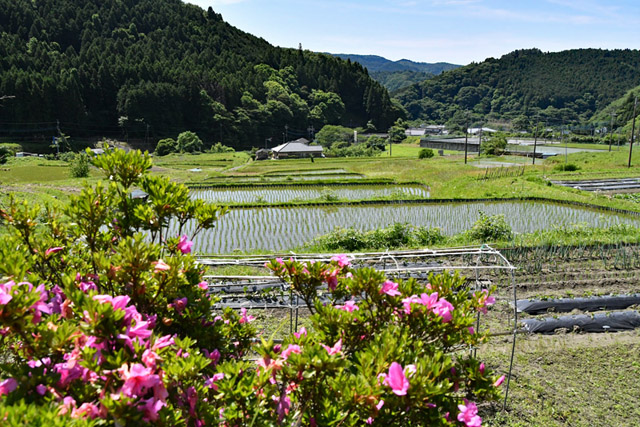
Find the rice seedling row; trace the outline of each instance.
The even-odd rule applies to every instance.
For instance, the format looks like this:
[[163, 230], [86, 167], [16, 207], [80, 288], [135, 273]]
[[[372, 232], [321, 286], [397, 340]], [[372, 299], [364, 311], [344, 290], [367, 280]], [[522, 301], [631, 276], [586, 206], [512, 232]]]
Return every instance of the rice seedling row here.
[[281, 186], [273, 186], [261, 188], [252, 187], [238, 188], [220, 187], [191, 191], [191, 197], [195, 199], [202, 199], [209, 202], [245, 204], [258, 203], [275, 203], [321, 199], [332, 200], [361, 200], [392, 197], [397, 199], [412, 198], [429, 198], [429, 193], [424, 186], [400, 186], [384, 185], [376, 186], [368, 185], [366, 186], [337, 186], [333, 187], [307, 186], [297, 186], [293, 187]]
[[314, 206], [286, 207], [245, 208], [233, 209], [219, 221], [214, 229], [202, 233], [196, 238], [194, 250], [201, 253], [229, 253], [235, 251], [282, 251], [296, 248], [318, 236], [329, 232], [338, 227], [351, 227], [363, 230], [385, 227], [397, 222], [408, 223], [417, 226], [439, 227], [446, 235], [453, 235], [471, 228], [481, 211], [489, 215], [503, 214], [515, 233], [531, 232], [556, 226], [569, 226], [575, 224], [587, 224], [597, 227], [608, 227], [622, 223], [640, 225], [640, 218], [557, 204], [540, 202], [473, 202], [471, 203], [362, 205]]

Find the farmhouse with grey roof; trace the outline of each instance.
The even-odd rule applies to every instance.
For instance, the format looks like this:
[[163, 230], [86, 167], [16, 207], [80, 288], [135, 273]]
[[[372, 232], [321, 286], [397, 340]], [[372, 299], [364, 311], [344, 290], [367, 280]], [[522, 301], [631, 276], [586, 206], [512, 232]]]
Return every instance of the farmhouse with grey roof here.
[[323, 152], [323, 146], [309, 146], [309, 141], [304, 138], [301, 138], [294, 141], [290, 141], [275, 147], [271, 149], [274, 158], [308, 157], [321, 157]]

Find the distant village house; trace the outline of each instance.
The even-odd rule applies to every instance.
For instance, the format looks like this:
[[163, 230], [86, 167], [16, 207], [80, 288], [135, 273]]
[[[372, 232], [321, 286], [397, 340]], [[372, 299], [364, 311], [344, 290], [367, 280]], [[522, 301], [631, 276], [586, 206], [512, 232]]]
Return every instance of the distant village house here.
[[275, 159], [292, 158], [319, 157], [323, 157], [323, 146], [315, 146], [309, 145], [309, 141], [303, 137], [294, 141], [290, 141], [270, 149]]

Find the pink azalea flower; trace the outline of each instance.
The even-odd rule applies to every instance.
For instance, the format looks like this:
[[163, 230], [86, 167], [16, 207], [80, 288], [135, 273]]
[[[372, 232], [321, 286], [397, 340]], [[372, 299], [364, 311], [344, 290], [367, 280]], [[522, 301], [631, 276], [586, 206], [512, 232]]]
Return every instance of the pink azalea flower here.
[[47, 258], [50, 254], [55, 253], [56, 253], [63, 250], [65, 248], [61, 247], [53, 247], [48, 249], [45, 251], [45, 255]]
[[398, 284], [394, 282], [388, 280], [383, 283], [380, 293], [386, 294], [390, 296], [398, 296], [402, 294], [398, 290]]
[[191, 253], [193, 242], [189, 240], [187, 235], [182, 235], [179, 242], [177, 246], [180, 251], [184, 254]]
[[11, 288], [15, 285], [15, 282], [11, 281], [7, 282], [7, 283], [0, 285], [0, 305], [5, 305], [13, 298], [10, 292], [11, 292]]
[[473, 328], [472, 326], [468, 328], [469, 333], [472, 335], [476, 332], [475, 331], [474, 326]]
[[149, 328], [151, 322], [145, 321], [140, 322], [136, 322], [134, 326], [128, 328], [127, 335], [132, 338], [140, 338], [145, 339], [151, 336], [152, 332]]
[[288, 396], [284, 393], [283, 393], [280, 398], [281, 399], [274, 398], [278, 400], [278, 404], [276, 408], [276, 411], [278, 415], [278, 422], [281, 422], [284, 417], [289, 413], [291, 405], [291, 402]]
[[429, 295], [425, 293], [422, 293], [420, 298], [422, 303], [427, 309], [431, 310], [436, 306], [438, 299], [438, 294], [439, 293], [435, 292]]
[[485, 365], [482, 361], [479, 366], [479, 370], [480, 374], [484, 374], [485, 370]]
[[436, 315], [442, 317], [443, 323], [447, 323], [452, 320], [452, 312], [454, 308], [446, 299], [442, 298], [436, 303], [436, 305], [433, 310]]
[[91, 290], [97, 290], [97, 287], [93, 281], [89, 281], [85, 282], [86, 281], [81, 281], [78, 286], [80, 289], [81, 290], [86, 293]]
[[458, 421], [462, 422], [468, 427], [481, 427], [482, 421], [481, 417], [477, 415], [478, 412], [476, 404], [465, 399], [464, 402], [466, 403], [463, 405], [458, 405], [460, 412], [457, 417]]
[[43, 397], [47, 390], [46, 386], [42, 384], [40, 384], [36, 386], [36, 392]]
[[373, 424], [374, 420], [374, 418], [370, 417], [368, 417], [365, 421], [366, 424], [371, 425]]
[[89, 402], [84, 402], [81, 406], [77, 408], [72, 410], [71, 415], [72, 418], [86, 418], [93, 419], [99, 417], [99, 411], [98, 407], [94, 404]]
[[493, 385], [495, 386], [493, 387], [499, 387], [503, 383], [505, 379], [505, 375], [503, 375], [497, 379]]
[[409, 382], [404, 373], [402, 366], [396, 362], [393, 362], [390, 367], [389, 371], [385, 378], [383, 383], [391, 388], [394, 394], [401, 396], [406, 395], [409, 387]]
[[338, 272], [338, 270], [331, 270], [324, 273], [324, 278], [326, 281], [329, 289], [332, 291], [336, 289], [338, 282], [337, 276]]
[[350, 265], [350, 261], [349, 257], [345, 254], [339, 254], [332, 257], [331, 256], [331, 261], [337, 261], [338, 265], [342, 268]]
[[138, 406], [138, 409], [144, 413], [144, 420], [148, 422], [150, 421], [152, 422], [158, 420], [158, 413], [166, 404], [164, 401], [157, 399], [155, 397], [148, 399], [140, 401], [141, 405]]
[[41, 319], [41, 313], [51, 314], [51, 308], [46, 302], [48, 298], [48, 293], [45, 289], [45, 285], [41, 283], [35, 290], [40, 293], [40, 299], [30, 307], [34, 311], [34, 316], [32, 322], [36, 325]]
[[376, 403], [376, 409], [379, 410], [383, 407], [384, 403], [385, 403], [384, 400], [381, 399], [378, 403], [377, 405]]
[[145, 350], [142, 356], [142, 360], [145, 365], [150, 368], [155, 369], [156, 365], [156, 363], [159, 358], [158, 354], [153, 351], [153, 350], [148, 349], [146, 350]]
[[155, 265], [154, 266], [154, 270], [155, 272], [162, 271], [166, 271], [170, 269], [170, 266], [165, 263], [162, 259], [159, 260], [151, 264]]
[[329, 355], [333, 355], [338, 354], [341, 352], [342, 346], [342, 339], [339, 339], [334, 345], [333, 347], [329, 347], [326, 345], [322, 344], [322, 347], [327, 351]]
[[189, 300], [185, 297], [183, 298], [174, 300], [173, 304], [169, 304], [169, 306], [174, 308], [178, 313], [178, 314], [182, 314], [182, 312], [186, 306], [188, 301]]
[[218, 391], [218, 386], [214, 383], [224, 378], [224, 373], [216, 373], [210, 378], [205, 381], [205, 386], [207, 386], [212, 389]]
[[284, 351], [283, 350], [281, 355], [284, 360], [287, 360], [291, 353], [300, 354], [301, 352], [301, 347], [298, 345], [293, 344], [289, 344], [289, 345]]
[[97, 301], [102, 304], [109, 303], [111, 303], [113, 297], [109, 295], [95, 295], [91, 298], [96, 301]]
[[359, 308], [356, 304], [354, 300], [349, 300], [348, 302], [347, 300], [343, 306], [336, 306], [338, 309], [350, 312], [352, 312], [356, 310], [359, 310]]
[[247, 309], [243, 307], [242, 309], [241, 307], [241, 317], [239, 321], [239, 323], [249, 323], [256, 319], [255, 318], [255, 317], [251, 315], [247, 315]]
[[174, 345], [174, 340], [173, 336], [169, 335], [166, 335], [155, 340], [155, 342], [151, 348], [151, 349], [155, 351], [166, 347]]
[[17, 381], [13, 378], [9, 378], [0, 382], [0, 396], [5, 395], [12, 392], [16, 389], [18, 385]]
[[214, 349], [211, 353], [206, 349], [202, 349], [202, 353], [208, 358], [212, 361], [214, 366], [217, 364], [221, 356], [221, 354], [218, 349]]
[[481, 304], [481, 306], [478, 310], [485, 314], [487, 313], [487, 307], [494, 305], [496, 300], [493, 296], [489, 296], [488, 290], [484, 289], [478, 299], [479, 304]]
[[201, 290], [208, 290], [208, 282], [204, 281], [203, 281], [199, 283], [198, 286]]
[[276, 258], [276, 262], [281, 265], [284, 266], [284, 262], [282, 258]]
[[294, 336], [299, 339], [302, 335], [307, 336], [307, 331], [305, 327], [301, 327], [301, 328], [299, 332], [294, 332]]
[[414, 364], [410, 364], [406, 366], [405, 365], [404, 371], [405, 375], [409, 377], [412, 377], [414, 373], [415, 373], [417, 369], [415, 365]]
[[152, 369], [138, 363], [133, 363], [130, 368], [125, 363], [118, 371], [125, 382], [122, 387], [122, 393], [130, 397], [143, 396], [151, 388], [155, 387], [161, 383], [160, 377], [156, 374], [154, 374]]
[[411, 304], [414, 303], [422, 304], [422, 300], [418, 297], [415, 294], [411, 296], [403, 299], [402, 302], [404, 307], [404, 311], [406, 314], [410, 314], [411, 310]]
[[59, 409], [59, 414], [62, 415], [68, 414], [69, 410], [76, 408], [76, 402], [74, 398], [70, 396], [65, 396], [67, 397], [63, 398], [62, 404]]
[[126, 306], [128, 305], [130, 301], [130, 297], [125, 295], [122, 295], [114, 297], [110, 301], [113, 307], [114, 311], [121, 310], [125, 310]]

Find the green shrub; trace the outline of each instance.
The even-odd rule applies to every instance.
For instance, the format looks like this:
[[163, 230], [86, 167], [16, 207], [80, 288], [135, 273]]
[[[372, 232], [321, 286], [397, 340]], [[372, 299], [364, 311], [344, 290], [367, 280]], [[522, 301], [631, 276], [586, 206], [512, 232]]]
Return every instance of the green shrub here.
[[484, 242], [506, 240], [510, 240], [512, 236], [512, 232], [511, 228], [507, 223], [503, 214], [495, 215], [487, 215], [481, 211], [479, 213], [479, 219], [476, 221], [471, 229], [467, 231], [469, 238], [479, 241]]
[[84, 153], [76, 153], [71, 163], [70, 168], [71, 176], [74, 178], [84, 178], [89, 176], [90, 166], [88, 155]]
[[24, 151], [23, 147], [19, 144], [15, 143], [0, 143], [0, 149], [7, 149], [13, 155], [14, 155], [18, 152], [20, 152]]
[[554, 170], [559, 171], [576, 171], [580, 169], [581, 168], [577, 165], [572, 163], [566, 163], [568, 164], [561, 163], [563, 164], [558, 164], [554, 166]]
[[165, 138], [167, 139], [162, 139], [158, 142], [154, 152], [157, 156], [162, 156], [177, 152], [179, 151], [177, 142], [171, 138]]
[[439, 244], [446, 241], [446, 236], [444, 236], [439, 228], [419, 227], [415, 227], [406, 223], [395, 223], [388, 227], [368, 231], [364, 231], [353, 228], [336, 228], [331, 232], [315, 239], [312, 244], [318, 246], [320, 250], [335, 251], [352, 251], [385, 249], [394, 249], [412, 246], [419, 246]]
[[72, 152], [68, 151], [70, 152], [66, 152], [59, 154], [58, 159], [64, 161], [68, 163], [70, 163], [74, 161], [76, 157], [76, 153]]
[[495, 134], [490, 137], [482, 141], [481, 146], [481, 153], [487, 155], [499, 155], [503, 154], [506, 148], [507, 144], [507, 140], [505, 136], [500, 134]]
[[10, 158], [13, 156], [11, 152], [8, 148], [1, 146], [0, 147], [0, 164], [5, 164], [8, 160]]
[[[221, 142], [217, 142], [216, 144], [212, 145], [208, 151], [210, 153], [220, 153], [235, 152], [235, 149], [231, 147], [223, 145]], [[251, 156], [255, 155], [254, 151]], [[253, 151], [253, 147], [252, 150]]]
[[177, 140], [177, 144], [179, 152], [186, 152], [190, 153], [198, 151], [202, 151], [203, 143], [199, 137], [194, 132], [186, 131], [179, 134]]
[[430, 245], [441, 244], [445, 242], [446, 238], [442, 233], [441, 229], [437, 227], [416, 227], [414, 231], [414, 238], [415, 242], [419, 245]]
[[428, 148], [425, 148], [421, 150], [420, 149], [419, 156], [417, 156], [421, 159], [431, 158], [434, 156], [434, 152], [432, 149]]

